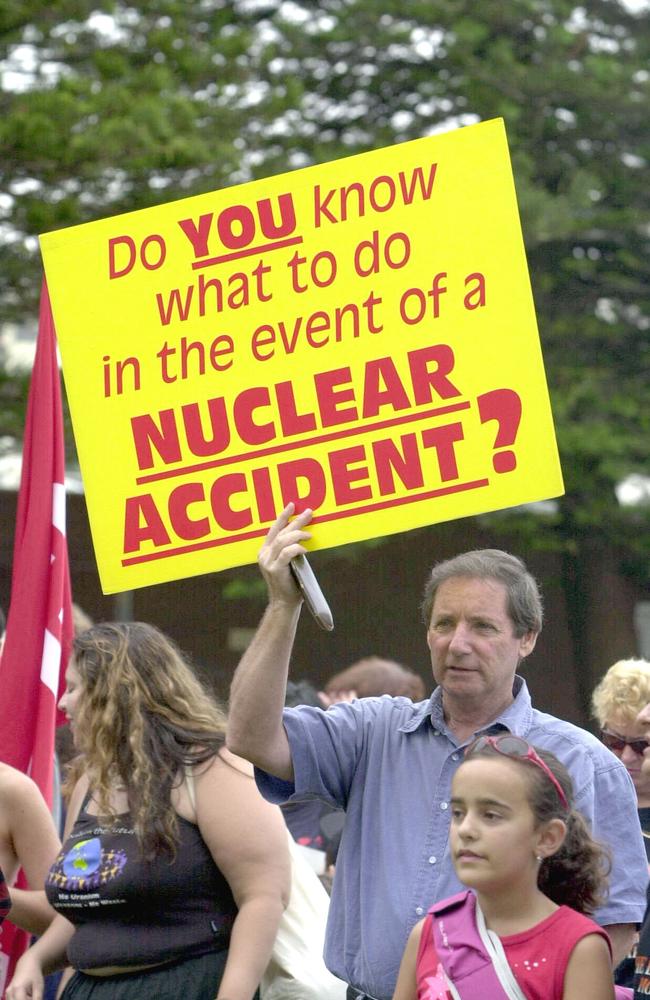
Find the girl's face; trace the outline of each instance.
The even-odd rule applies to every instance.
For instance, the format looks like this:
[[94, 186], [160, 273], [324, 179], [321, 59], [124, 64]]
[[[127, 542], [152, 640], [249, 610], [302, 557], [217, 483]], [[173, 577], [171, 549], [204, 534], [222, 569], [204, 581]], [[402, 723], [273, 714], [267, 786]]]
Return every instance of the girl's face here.
[[454, 866], [459, 879], [465, 885], [487, 895], [504, 890], [511, 892], [518, 885], [537, 885], [538, 856], [548, 857], [559, 846], [549, 834], [552, 824], [557, 835], [557, 823], [564, 827], [561, 819], [538, 825], [528, 800], [529, 788], [526, 771], [529, 766], [501, 756], [467, 759], [457, 771], [452, 783], [450, 844]]
[[66, 682], [65, 690], [58, 704], [59, 709], [65, 714], [68, 720], [75, 744], [77, 747], [76, 721], [78, 701], [83, 687], [83, 682], [72, 660], [67, 667], [65, 676]]

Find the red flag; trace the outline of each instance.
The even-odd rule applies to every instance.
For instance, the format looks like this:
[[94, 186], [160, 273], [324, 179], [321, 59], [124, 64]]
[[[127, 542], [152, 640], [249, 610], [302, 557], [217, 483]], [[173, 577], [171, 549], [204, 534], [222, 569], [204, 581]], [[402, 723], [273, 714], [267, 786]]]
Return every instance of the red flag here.
[[[0, 718], [2, 722], [0, 760], [32, 776], [50, 807], [52, 803], [56, 705], [64, 684], [64, 672], [73, 633], [70, 580], [65, 527], [65, 459], [60, 380], [56, 352], [56, 337], [46, 282], [42, 285], [38, 337], [27, 408], [21, 480], [17, 507], [11, 593], [5, 644], [0, 661]], [[6, 921], [1, 930], [0, 983], [4, 971], [8, 983], [15, 963], [28, 943], [27, 935]]]

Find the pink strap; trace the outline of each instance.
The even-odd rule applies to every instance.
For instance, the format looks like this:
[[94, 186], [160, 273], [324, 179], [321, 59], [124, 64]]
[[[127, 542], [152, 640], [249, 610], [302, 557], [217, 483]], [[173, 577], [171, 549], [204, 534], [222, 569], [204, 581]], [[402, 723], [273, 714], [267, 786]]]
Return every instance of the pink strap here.
[[508, 1000], [494, 968], [490, 957], [486, 951], [477, 929], [475, 916], [476, 900], [472, 892], [466, 891], [434, 905], [429, 911], [432, 916], [432, 927], [434, 943], [444, 970], [463, 1000], [473, 1000], [477, 997], [488, 997], [492, 1000]]

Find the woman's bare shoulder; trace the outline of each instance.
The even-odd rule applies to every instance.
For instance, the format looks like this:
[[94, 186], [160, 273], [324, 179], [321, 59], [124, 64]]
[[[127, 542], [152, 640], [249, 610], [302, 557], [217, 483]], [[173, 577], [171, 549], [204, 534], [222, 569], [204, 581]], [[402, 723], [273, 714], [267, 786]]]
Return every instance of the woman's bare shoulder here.
[[253, 778], [254, 772], [252, 764], [243, 758], [234, 754], [224, 746], [220, 750], [217, 756], [224, 763], [245, 775]]
[[16, 798], [27, 796], [31, 797], [40, 795], [38, 788], [34, 781], [27, 775], [13, 767], [5, 763], [0, 763], [0, 800], [9, 801], [15, 801]]

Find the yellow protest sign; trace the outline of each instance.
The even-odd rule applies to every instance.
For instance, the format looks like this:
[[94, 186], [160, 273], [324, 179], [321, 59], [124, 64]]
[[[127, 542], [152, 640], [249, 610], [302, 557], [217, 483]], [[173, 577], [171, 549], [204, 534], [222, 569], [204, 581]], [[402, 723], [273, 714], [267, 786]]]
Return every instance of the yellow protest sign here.
[[503, 122], [498, 120], [42, 236], [41, 242], [102, 586], [109, 593], [253, 562], [269, 524], [289, 499], [314, 509], [314, 547], [322, 548], [557, 495], [563, 489]]

